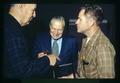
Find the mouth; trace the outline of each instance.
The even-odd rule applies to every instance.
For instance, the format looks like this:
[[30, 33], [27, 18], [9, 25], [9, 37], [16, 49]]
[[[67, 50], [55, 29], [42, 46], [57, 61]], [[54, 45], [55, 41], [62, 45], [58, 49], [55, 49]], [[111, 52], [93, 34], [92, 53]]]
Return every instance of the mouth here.
[[54, 38], [57, 39], [60, 37], [55, 35], [54, 34]]

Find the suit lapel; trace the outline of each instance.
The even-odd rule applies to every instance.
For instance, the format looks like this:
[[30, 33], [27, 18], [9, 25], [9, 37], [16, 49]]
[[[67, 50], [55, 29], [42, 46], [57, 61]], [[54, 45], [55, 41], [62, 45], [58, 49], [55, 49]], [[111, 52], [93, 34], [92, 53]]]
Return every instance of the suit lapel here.
[[62, 42], [61, 46], [62, 44], [60, 52], [59, 57], [61, 57], [65, 54], [66, 48], [66, 38], [63, 37]]

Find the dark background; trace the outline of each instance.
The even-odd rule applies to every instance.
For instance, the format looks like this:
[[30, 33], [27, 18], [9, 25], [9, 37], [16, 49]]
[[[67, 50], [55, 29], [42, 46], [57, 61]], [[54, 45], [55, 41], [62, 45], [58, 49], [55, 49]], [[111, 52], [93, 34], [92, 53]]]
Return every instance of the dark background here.
[[[120, 37], [119, 30], [120, 30], [119, 27], [119, 5], [117, 1], [103, 0], [105, 1], [95, 0], [78, 0], [64, 1], [60, 0], [56, 1], [46, 0], [45, 1], [41, 0], [37, 0], [37, 6], [36, 13], [37, 15], [27, 27], [26, 25], [24, 31], [28, 41], [30, 50], [29, 50], [30, 52], [28, 53], [31, 53], [32, 47], [32, 45], [37, 34], [40, 33], [44, 32], [49, 31], [49, 22], [52, 16], [57, 16], [55, 15], [64, 16], [65, 18], [66, 24], [65, 28], [65, 33], [78, 38], [81, 45], [81, 43], [82, 35], [77, 33], [76, 32], [76, 27], [74, 24], [74, 22], [71, 22], [71, 19], [77, 19], [77, 14], [78, 16], [80, 6], [85, 3], [91, 3], [98, 4], [103, 8], [104, 12], [104, 16], [105, 16], [103, 21], [101, 25], [101, 29], [110, 40], [114, 46], [116, 51], [116, 55], [115, 59], [116, 59], [115, 65], [116, 75], [116, 79], [119, 79], [120, 77], [120, 66], [119, 68], [120, 61], [119, 42], [119, 35]], [[49, 80], [40, 80], [34, 79], [14, 80], [10, 80], [6, 79], [1, 82], [7, 83], [5, 82], [9, 83], [11, 81], [15, 83], [32, 83], [49, 82]], [[67, 80], [63, 81], [65, 80], [59, 82], [80, 82], [89, 83], [87, 82], [96, 83], [102, 83], [107, 81], [105, 80]], [[12, 0], [8, 0], [8, 2], [3, 2], [3, 4], [1, 4], [2, 9], [3, 13], [2, 16], [0, 13], [0, 17], [3, 17], [7, 9], [6, 5], [9, 3], [20, 3], [17, 1]], [[0, 28], [1, 33], [3, 32], [4, 28], [3, 26], [2, 28]], [[57, 80], [51, 80], [51, 82], [57, 82]], [[3, 25], [2, 20], [0, 23], [1, 27]], [[1, 44], [2, 48], [4, 48], [4, 46], [2, 46], [2, 43], [5, 41], [2, 41]], [[111, 82], [111, 80], [106, 80], [109, 82]], [[2, 33], [1, 36], [3, 39]], [[27, 2], [24, 0], [22, 2], [24, 1]]]

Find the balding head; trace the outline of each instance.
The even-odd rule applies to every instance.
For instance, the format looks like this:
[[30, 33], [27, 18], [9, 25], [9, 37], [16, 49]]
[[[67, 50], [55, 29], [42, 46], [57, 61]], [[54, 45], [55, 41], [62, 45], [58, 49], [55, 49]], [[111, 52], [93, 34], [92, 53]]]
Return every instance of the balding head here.
[[36, 4], [12, 4], [9, 12], [20, 24], [21, 26], [25, 26], [25, 25], [29, 24], [32, 19], [32, 18], [36, 16], [35, 10], [36, 8]]

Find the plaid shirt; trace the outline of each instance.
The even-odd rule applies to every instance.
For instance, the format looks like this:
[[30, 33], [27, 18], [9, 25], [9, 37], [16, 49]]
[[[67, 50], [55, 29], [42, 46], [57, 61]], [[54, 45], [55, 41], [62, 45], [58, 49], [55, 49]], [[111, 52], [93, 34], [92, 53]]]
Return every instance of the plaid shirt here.
[[86, 39], [87, 38], [83, 39], [83, 42], [81, 50], [79, 53], [79, 55], [78, 66], [77, 71], [80, 76], [80, 78], [113, 78], [115, 77], [114, 64], [115, 51], [113, 46], [110, 42], [108, 38], [102, 33], [100, 29], [99, 28], [96, 32], [88, 42], [89, 43], [85, 44], [86, 43]]

